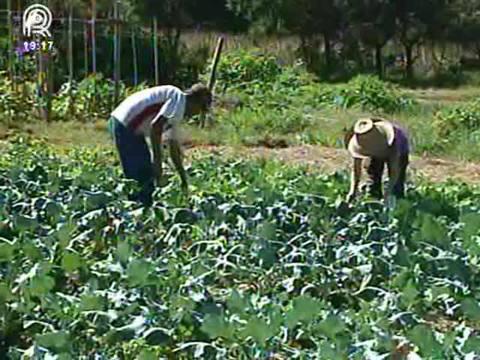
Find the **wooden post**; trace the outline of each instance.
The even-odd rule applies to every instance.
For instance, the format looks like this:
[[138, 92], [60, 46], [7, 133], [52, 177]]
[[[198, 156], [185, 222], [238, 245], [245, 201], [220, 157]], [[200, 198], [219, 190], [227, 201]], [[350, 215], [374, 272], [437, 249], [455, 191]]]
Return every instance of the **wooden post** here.
[[97, 74], [96, 59], [96, 0], [92, 0], [91, 7], [92, 5], [92, 10], [91, 33], [92, 55], [92, 63], [93, 83], [92, 100], [90, 103], [90, 109], [95, 109], [96, 105], [96, 78]]
[[92, 0], [92, 12], [91, 29], [91, 33], [92, 53], [92, 71], [95, 76], [96, 76], [97, 69], [96, 64], [97, 66], [96, 59], [96, 0]]
[[74, 114], [73, 91], [72, 87], [73, 87], [74, 70], [73, 67], [73, 29], [72, 6], [71, 3], [69, 8], [68, 29], [68, 53], [69, 75], [69, 112], [72, 117]]
[[219, 37], [214, 55], [211, 72], [210, 75], [208, 86], [209, 90], [213, 92], [216, 80], [216, 73], [220, 59], [220, 58], [224, 43], [224, 39], [223, 37]]
[[115, 85], [114, 90], [114, 98], [113, 107], [117, 106], [119, 99], [119, 91], [120, 69], [120, 65], [119, 60], [120, 62], [119, 39], [119, 19], [118, 0], [114, 0], [114, 60], [114, 81]]
[[46, 99], [45, 94], [45, 80], [46, 76], [45, 65], [42, 50], [37, 51], [38, 63], [38, 70], [37, 74], [38, 78], [38, 96], [40, 104], [40, 114], [44, 119], [48, 121], [48, 117], [45, 100]]
[[[216, 80], [216, 74], [220, 58], [224, 43], [224, 39], [223, 37], [219, 37], [214, 55], [208, 85], [209, 90], [213, 93], [214, 88]], [[206, 119], [206, 117], [204, 113], [201, 117], [201, 122], [200, 120], [201, 127], [205, 127]]]
[[155, 17], [153, 21], [153, 40], [154, 56], [154, 60], [155, 80], [155, 85], [159, 85], [159, 81], [158, 54], [158, 44], [157, 23], [157, 18]]
[[89, 70], [89, 63], [88, 44], [88, 21], [84, 22], [84, 66], [85, 76], [88, 76]]
[[8, 0], [7, 3], [7, 14], [8, 20], [7, 18], [8, 34], [8, 72], [11, 83], [12, 90], [16, 89], [15, 88], [14, 70], [13, 55], [13, 36], [12, 13], [12, 0]]
[[131, 37], [132, 49], [133, 61], [134, 81], [134, 86], [137, 86], [138, 84], [138, 65], [137, 60], [136, 41], [136, 36], [135, 29], [134, 27], [132, 28]]

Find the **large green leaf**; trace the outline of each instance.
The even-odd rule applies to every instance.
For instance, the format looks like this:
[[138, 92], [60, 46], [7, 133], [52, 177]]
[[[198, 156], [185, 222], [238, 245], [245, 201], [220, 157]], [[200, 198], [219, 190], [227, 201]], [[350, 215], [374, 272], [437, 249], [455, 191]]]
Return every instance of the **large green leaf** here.
[[65, 252], [62, 259], [62, 268], [68, 273], [69, 273], [73, 272], [81, 267], [82, 267], [82, 259], [80, 255], [76, 253], [72, 252]]
[[424, 325], [418, 325], [408, 332], [408, 337], [412, 343], [414, 343], [420, 350], [421, 355], [428, 358], [436, 358], [441, 357], [443, 353], [443, 349], [441, 345], [437, 340], [434, 335], [433, 331], [428, 326]]
[[136, 259], [131, 262], [128, 266], [127, 271], [127, 275], [130, 285], [135, 286], [146, 286], [147, 282], [152, 267], [150, 263], [144, 260]]
[[462, 301], [461, 308], [468, 320], [480, 322], [480, 305], [478, 301], [472, 298], [469, 298]]
[[275, 335], [272, 328], [268, 325], [266, 321], [253, 315], [248, 322], [242, 334], [245, 338], [252, 337], [257, 343], [261, 345], [265, 345], [266, 341], [270, 338]]
[[423, 241], [429, 243], [445, 248], [447, 248], [450, 244], [450, 240], [448, 234], [448, 230], [445, 225], [436, 218], [429, 214], [424, 214], [421, 218], [421, 226], [419, 231], [416, 236], [417, 240]]
[[346, 330], [346, 325], [344, 321], [340, 317], [336, 315], [329, 315], [326, 319], [321, 322], [316, 328], [316, 329], [329, 338], [333, 340], [337, 337], [336, 336]]
[[223, 337], [228, 339], [233, 338], [234, 333], [235, 329], [232, 324], [228, 323], [225, 319], [223, 314], [217, 315], [219, 314], [207, 314], [202, 324], [201, 329], [203, 332], [207, 334], [210, 338], [214, 339], [219, 337]]
[[56, 332], [52, 332], [39, 335], [36, 338], [38, 345], [46, 348], [54, 352], [60, 352], [66, 348], [69, 345], [70, 337], [67, 331], [57, 331]]
[[478, 336], [473, 336], [469, 338], [468, 338], [463, 347], [462, 351], [465, 353], [473, 353], [477, 355], [480, 355], [480, 337]]
[[297, 325], [301, 322], [309, 322], [315, 319], [319, 314], [323, 307], [322, 302], [307, 295], [306, 295], [295, 298], [292, 303], [292, 308], [288, 311], [286, 315], [285, 322], [288, 328], [292, 328]]

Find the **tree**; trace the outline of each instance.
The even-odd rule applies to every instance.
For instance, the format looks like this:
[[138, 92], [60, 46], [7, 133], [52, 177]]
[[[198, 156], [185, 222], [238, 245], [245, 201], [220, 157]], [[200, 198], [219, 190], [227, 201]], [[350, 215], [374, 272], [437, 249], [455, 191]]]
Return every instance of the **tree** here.
[[331, 69], [332, 59], [332, 45], [342, 24], [343, 16], [342, 17], [344, 0], [255, 0], [251, 1], [239, 0], [227, 0], [228, 7], [238, 14], [242, 14], [250, 21], [254, 24], [261, 24], [267, 33], [273, 31], [277, 32], [283, 30], [287, 31], [298, 36], [300, 40], [300, 48], [304, 58], [308, 65], [313, 65], [314, 59], [313, 52], [318, 51], [318, 36], [322, 38], [324, 46], [324, 55], [326, 68]]
[[480, 61], [480, 36], [478, 35], [480, 32], [480, 0], [457, 0], [452, 6], [451, 12], [456, 15], [452, 17], [453, 21], [449, 27], [448, 40], [462, 45], [473, 50]]
[[398, 37], [404, 48], [406, 61], [406, 77], [412, 80], [413, 74], [414, 64], [417, 58], [414, 54], [414, 49], [428, 36], [432, 37], [445, 26], [445, 19], [449, 9], [449, 0], [404, 0], [395, 2], [395, 15], [397, 26]]
[[383, 49], [388, 42], [395, 34], [395, 5], [393, 0], [349, 0], [349, 7], [350, 11], [349, 18], [351, 19], [352, 27], [359, 38], [365, 45], [375, 50], [375, 64], [378, 75], [383, 78]]

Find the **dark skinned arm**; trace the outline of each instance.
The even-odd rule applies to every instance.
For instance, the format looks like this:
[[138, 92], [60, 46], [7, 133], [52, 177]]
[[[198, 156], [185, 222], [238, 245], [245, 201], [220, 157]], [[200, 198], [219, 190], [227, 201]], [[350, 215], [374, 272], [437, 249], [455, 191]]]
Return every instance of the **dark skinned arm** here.
[[183, 166], [183, 156], [181, 150], [180, 144], [175, 138], [170, 141], [170, 153], [172, 161], [176, 169], [180, 176], [182, 189], [184, 193], [188, 193], [188, 183], [187, 176], [185, 170]]
[[352, 168], [351, 178], [351, 182], [350, 191], [347, 197], [347, 202], [349, 202], [353, 201], [357, 194], [362, 172], [362, 160], [360, 159], [354, 158], [353, 169]]
[[157, 116], [152, 122], [151, 141], [153, 153], [153, 169], [154, 175], [157, 185], [160, 185], [162, 176], [162, 136], [165, 124], [166, 124], [167, 120], [164, 116]]

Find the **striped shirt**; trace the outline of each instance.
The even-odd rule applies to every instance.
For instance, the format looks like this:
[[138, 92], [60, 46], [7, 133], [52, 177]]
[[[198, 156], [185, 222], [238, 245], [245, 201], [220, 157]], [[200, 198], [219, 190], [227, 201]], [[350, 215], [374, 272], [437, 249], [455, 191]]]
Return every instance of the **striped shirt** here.
[[162, 115], [167, 118], [170, 125], [175, 126], [185, 117], [186, 94], [176, 87], [167, 85], [165, 86], [159, 86], [140, 91], [128, 97], [113, 111], [111, 115], [128, 128], [141, 135], [150, 136], [152, 121], [157, 115]]

